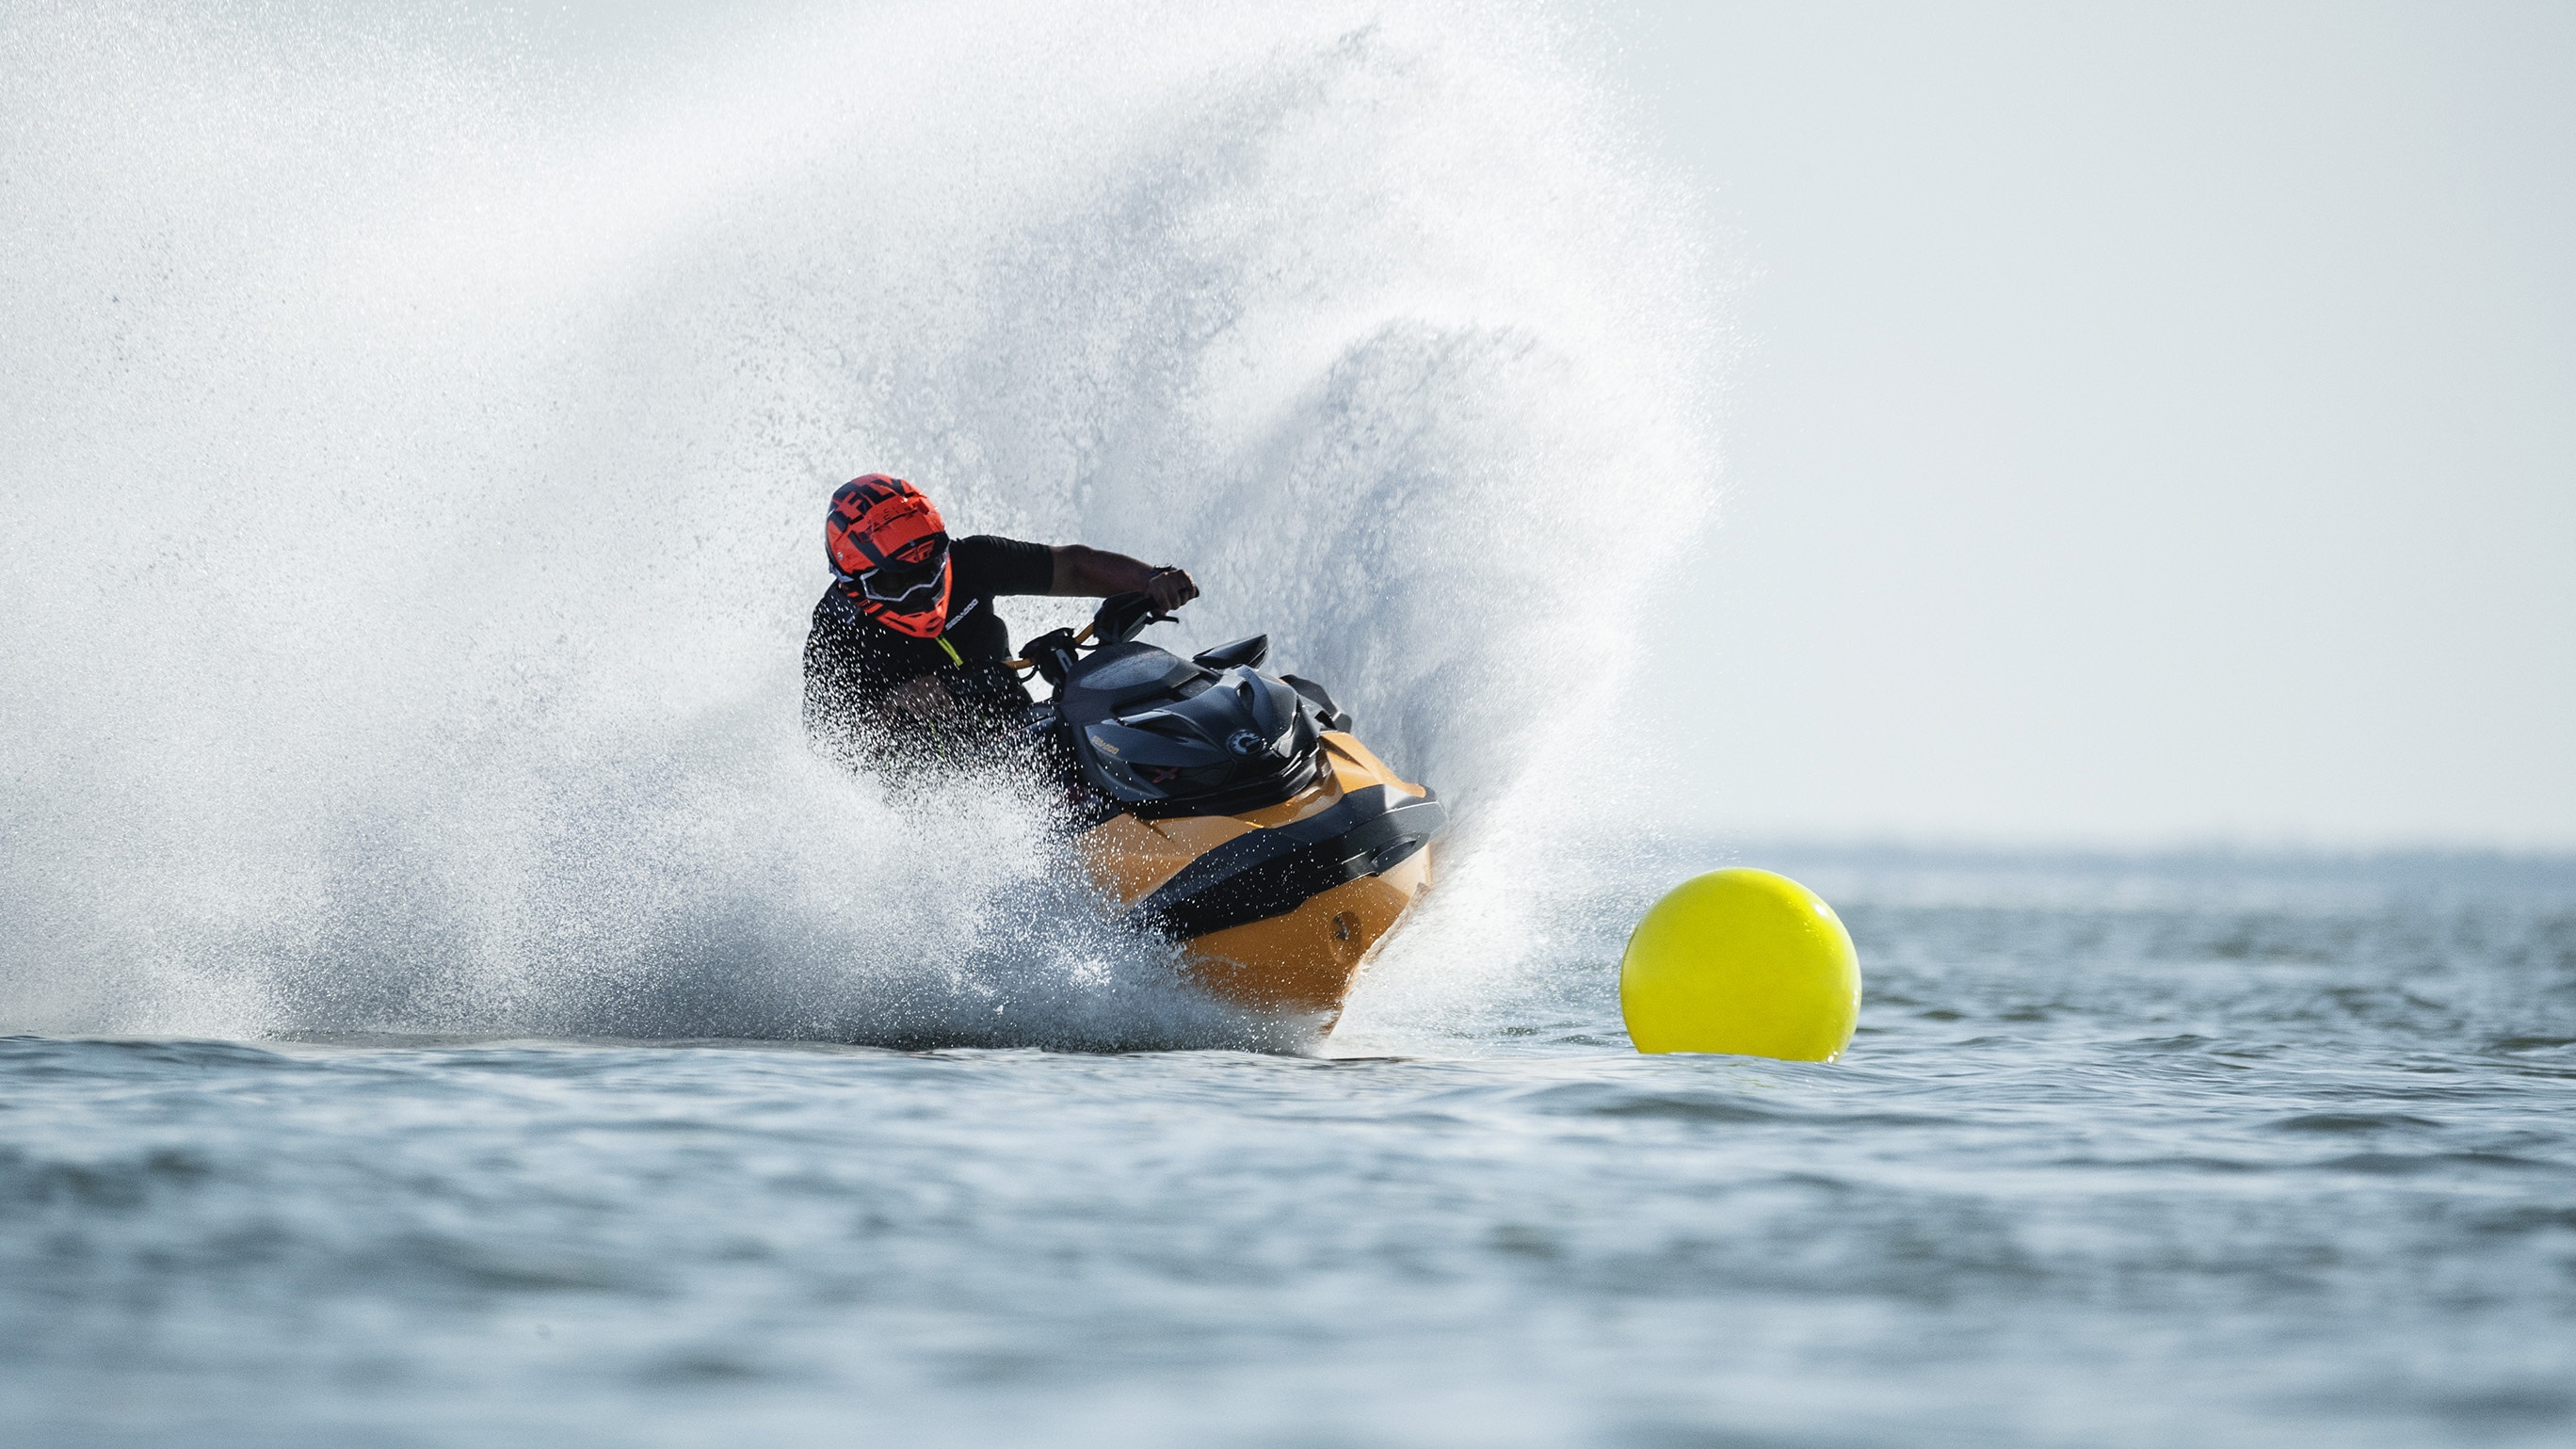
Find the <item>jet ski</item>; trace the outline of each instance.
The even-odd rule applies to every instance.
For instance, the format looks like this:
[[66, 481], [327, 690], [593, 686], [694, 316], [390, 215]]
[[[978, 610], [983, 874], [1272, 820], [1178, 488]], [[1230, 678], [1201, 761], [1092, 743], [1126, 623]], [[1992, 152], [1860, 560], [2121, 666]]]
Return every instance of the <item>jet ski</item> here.
[[1087, 628], [1044, 633], [1023, 646], [1019, 663], [1053, 688], [1030, 720], [1094, 807], [1072, 845], [1090, 874], [1135, 928], [1179, 942], [1191, 977], [1210, 994], [1256, 1009], [1317, 1015], [1329, 1030], [1358, 976], [1432, 881], [1433, 843], [1445, 826], [1445, 809], [1429, 788], [1405, 781], [1352, 734], [1352, 721], [1314, 681], [1263, 672], [1269, 637], [1256, 635], [1184, 658], [1135, 637], [1160, 619], [1143, 593], [1107, 598]]

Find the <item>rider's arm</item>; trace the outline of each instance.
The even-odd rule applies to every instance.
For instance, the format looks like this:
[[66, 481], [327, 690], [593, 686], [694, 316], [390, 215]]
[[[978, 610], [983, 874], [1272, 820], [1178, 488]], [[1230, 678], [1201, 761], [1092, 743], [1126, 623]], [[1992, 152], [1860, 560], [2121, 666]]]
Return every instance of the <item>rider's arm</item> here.
[[1167, 612], [1197, 597], [1200, 590], [1185, 569], [1155, 568], [1131, 557], [1076, 544], [1052, 546], [1053, 574], [1049, 593], [1058, 596], [1102, 597], [1133, 591], [1147, 592], [1159, 610]]

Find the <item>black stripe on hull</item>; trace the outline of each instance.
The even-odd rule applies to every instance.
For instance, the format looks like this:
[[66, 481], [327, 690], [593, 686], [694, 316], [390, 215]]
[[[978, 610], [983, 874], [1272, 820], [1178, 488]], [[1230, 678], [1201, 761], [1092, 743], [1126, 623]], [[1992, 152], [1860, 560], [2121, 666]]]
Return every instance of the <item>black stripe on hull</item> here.
[[1327, 890], [1393, 868], [1425, 847], [1445, 827], [1445, 809], [1434, 796], [1414, 797], [1386, 784], [1352, 791], [1334, 806], [1300, 821], [1247, 832], [1202, 854], [1134, 907], [1128, 919], [1140, 926], [1182, 940], [1286, 914]]

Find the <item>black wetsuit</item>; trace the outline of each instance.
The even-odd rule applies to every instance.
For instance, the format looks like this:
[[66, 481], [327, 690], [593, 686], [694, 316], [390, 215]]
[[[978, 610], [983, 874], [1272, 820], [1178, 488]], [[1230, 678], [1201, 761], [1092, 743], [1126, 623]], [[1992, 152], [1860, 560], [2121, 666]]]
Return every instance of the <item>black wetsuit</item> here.
[[[810, 741], [836, 758], [902, 768], [937, 762], [958, 765], [978, 763], [1007, 753], [1033, 699], [1002, 662], [1012, 656], [1008, 628], [993, 610], [996, 595], [1047, 594], [1053, 583], [1053, 552], [1044, 545], [988, 536], [957, 539], [950, 548], [953, 578], [945, 631], [938, 640], [908, 636], [863, 615], [836, 584], [827, 588], [814, 611], [804, 654], [804, 722]], [[891, 693], [922, 675], [934, 678], [958, 702], [955, 712], [919, 720], [885, 707]]]

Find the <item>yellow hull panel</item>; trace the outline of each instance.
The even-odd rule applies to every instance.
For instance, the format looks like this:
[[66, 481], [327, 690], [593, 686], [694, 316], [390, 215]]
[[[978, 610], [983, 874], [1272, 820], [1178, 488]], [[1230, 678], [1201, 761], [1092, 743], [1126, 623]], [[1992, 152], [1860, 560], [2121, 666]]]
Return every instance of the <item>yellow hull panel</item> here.
[[[1284, 914], [1211, 932], [1182, 942], [1192, 979], [1219, 997], [1255, 1008], [1309, 1013], [1337, 1019], [1348, 993], [1378, 948], [1432, 881], [1432, 847], [1428, 845], [1387, 871], [1334, 886]], [[1122, 904], [1134, 906], [1206, 851], [1253, 830], [1287, 824], [1333, 807], [1349, 791], [1385, 784], [1419, 798], [1428, 792], [1402, 779], [1347, 733], [1328, 732], [1322, 736], [1325, 768], [1315, 785], [1286, 802], [1233, 816], [1176, 817], [1148, 821], [1121, 814], [1086, 832], [1077, 843], [1092, 877]]]

